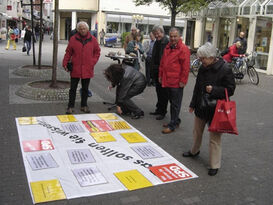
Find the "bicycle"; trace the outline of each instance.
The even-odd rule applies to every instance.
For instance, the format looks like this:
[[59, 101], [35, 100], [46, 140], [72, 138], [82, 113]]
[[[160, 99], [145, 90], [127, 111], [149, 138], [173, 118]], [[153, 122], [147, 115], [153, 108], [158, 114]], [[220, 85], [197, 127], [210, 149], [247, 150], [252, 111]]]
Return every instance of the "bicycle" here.
[[190, 72], [192, 72], [195, 77], [197, 77], [198, 71], [201, 64], [200, 58], [199, 60], [197, 56], [196, 52], [197, 54], [197, 49], [190, 49], [191, 54], [190, 59]]
[[254, 69], [255, 61], [255, 57], [257, 56], [256, 52], [252, 52], [252, 53], [243, 57], [235, 58], [233, 62], [231, 63], [232, 69], [235, 79], [239, 80], [240, 81], [244, 78], [245, 74], [247, 74], [249, 78], [251, 83], [257, 85], [259, 84], [259, 76], [255, 68]]

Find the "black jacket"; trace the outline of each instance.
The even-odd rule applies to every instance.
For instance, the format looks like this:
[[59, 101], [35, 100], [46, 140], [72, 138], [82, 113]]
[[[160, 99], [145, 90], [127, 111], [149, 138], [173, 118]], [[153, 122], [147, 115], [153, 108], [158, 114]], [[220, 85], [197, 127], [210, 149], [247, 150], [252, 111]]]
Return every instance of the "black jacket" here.
[[205, 87], [208, 85], [212, 85], [213, 88], [209, 98], [216, 99], [225, 99], [225, 88], [227, 88], [228, 93], [229, 97], [233, 95], [236, 87], [234, 77], [232, 70], [227, 63], [225, 63], [223, 59], [219, 59], [217, 62], [207, 67], [201, 66], [197, 76], [192, 98], [190, 105], [191, 108], [194, 108], [195, 115], [200, 118], [210, 123], [213, 117], [214, 113], [214, 109], [205, 111], [200, 109], [200, 106], [202, 94], [206, 92]]
[[152, 69], [154, 70], [158, 70], [159, 68], [161, 58], [163, 54], [165, 48], [169, 41], [169, 40], [164, 34], [164, 36], [160, 41], [156, 41], [154, 44], [152, 52], [151, 65]]
[[[116, 101], [117, 105], [121, 105], [125, 99], [131, 98], [132, 97], [138, 94], [142, 93], [146, 86], [146, 80], [144, 75], [140, 72], [135, 69], [131, 66], [125, 65], [123, 63], [123, 67], [125, 71], [123, 77], [117, 86], [116, 99]], [[130, 94], [136, 94], [132, 96], [128, 96], [128, 93], [130, 89]]]
[[245, 54], [247, 49], [247, 42], [246, 38], [243, 38], [237, 37], [234, 41], [235, 44], [238, 40], [239, 41], [241, 42], [241, 46], [242, 47], [238, 48], [238, 54]]
[[27, 28], [25, 34], [24, 39], [24, 43], [27, 41], [31, 42], [32, 34], [33, 33], [29, 30]]

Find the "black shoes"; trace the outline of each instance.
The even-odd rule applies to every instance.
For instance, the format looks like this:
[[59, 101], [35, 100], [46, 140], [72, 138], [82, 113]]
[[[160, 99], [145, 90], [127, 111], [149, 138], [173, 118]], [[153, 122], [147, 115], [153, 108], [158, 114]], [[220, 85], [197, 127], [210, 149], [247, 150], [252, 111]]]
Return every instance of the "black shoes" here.
[[199, 155], [200, 153], [200, 152], [199, 150], [196, 154], [192, 154], [191, 151], [187, 151], [189, 152], [184, 152], [182, 156], [185, 157], [192, 157], [193, 158]]
[[144, 116], [144, 112], [143, 111], [139, 112], [141, 113], [135, 114], [130, 118], [133, 119], [138, 119]]
[[217, 174], [218, 170], [219, 169], [209, 169], [208, 171], [208, 175], [213, 176], [215, 176]]
[[72, 114], [73, 113], [73, 109], [70, 107], [68, 107], [66, 111], [66, 114]]
[[156, 120], [162, 120], [166, 117], [164, 115], [160, 115], [156, 117]]

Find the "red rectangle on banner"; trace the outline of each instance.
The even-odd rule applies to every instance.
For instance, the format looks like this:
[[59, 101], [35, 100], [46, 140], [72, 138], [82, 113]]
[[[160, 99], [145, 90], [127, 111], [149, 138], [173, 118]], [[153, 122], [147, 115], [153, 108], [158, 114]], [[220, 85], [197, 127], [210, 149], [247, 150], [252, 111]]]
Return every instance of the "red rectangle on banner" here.
[[169, 164], [157, 166], [149, 167], [150, 171], [158, 177], [161, 181], [165, 182], [178, 180], [183, 179], [191, 178], [193, 176], [191, 175], [176, 164], [174, 162], [173, 164]]
[[37, 140], [25, 141], [21, 142], [23, 143], [23, 146], [24, 152], [41, 151], [48, 150], [53, 150], [54, 148], [54, 147], [51, 140], [49, 139], [45, 139], [47, 140]]
[[111, 131], [113, 130], [109, 124], [104, 120], [88, 120], [86, 121], [82, 121], [82, 122], [85, 126], [90, 132], [100, 132]]

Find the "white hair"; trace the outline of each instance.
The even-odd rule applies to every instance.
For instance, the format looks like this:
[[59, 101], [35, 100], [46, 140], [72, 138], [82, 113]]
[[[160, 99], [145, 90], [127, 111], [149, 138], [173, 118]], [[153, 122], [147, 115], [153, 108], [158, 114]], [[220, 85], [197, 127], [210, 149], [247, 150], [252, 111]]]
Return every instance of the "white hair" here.
[[85, 21], [82, 21], [78, 22], [76, 27], [78, 32], [80, 25], [84, 25], [87, 29], [88, 30], [89, 30], [89, 26]]
[[206, 43], [200, 47], [199, 48], [197, 51], [197, 56], [199, 57], [203, 57], [207, 58], [211, 57], [215, 57], [217, 56], [217, 52], [216, 48], [210, 43], [208, 42]]
[[152, 30], [153, 33], [157, 31], [161, 31], [159, 32], [164, 33], [164, 29], [163, 26], [157, 25], [155, 25]]

